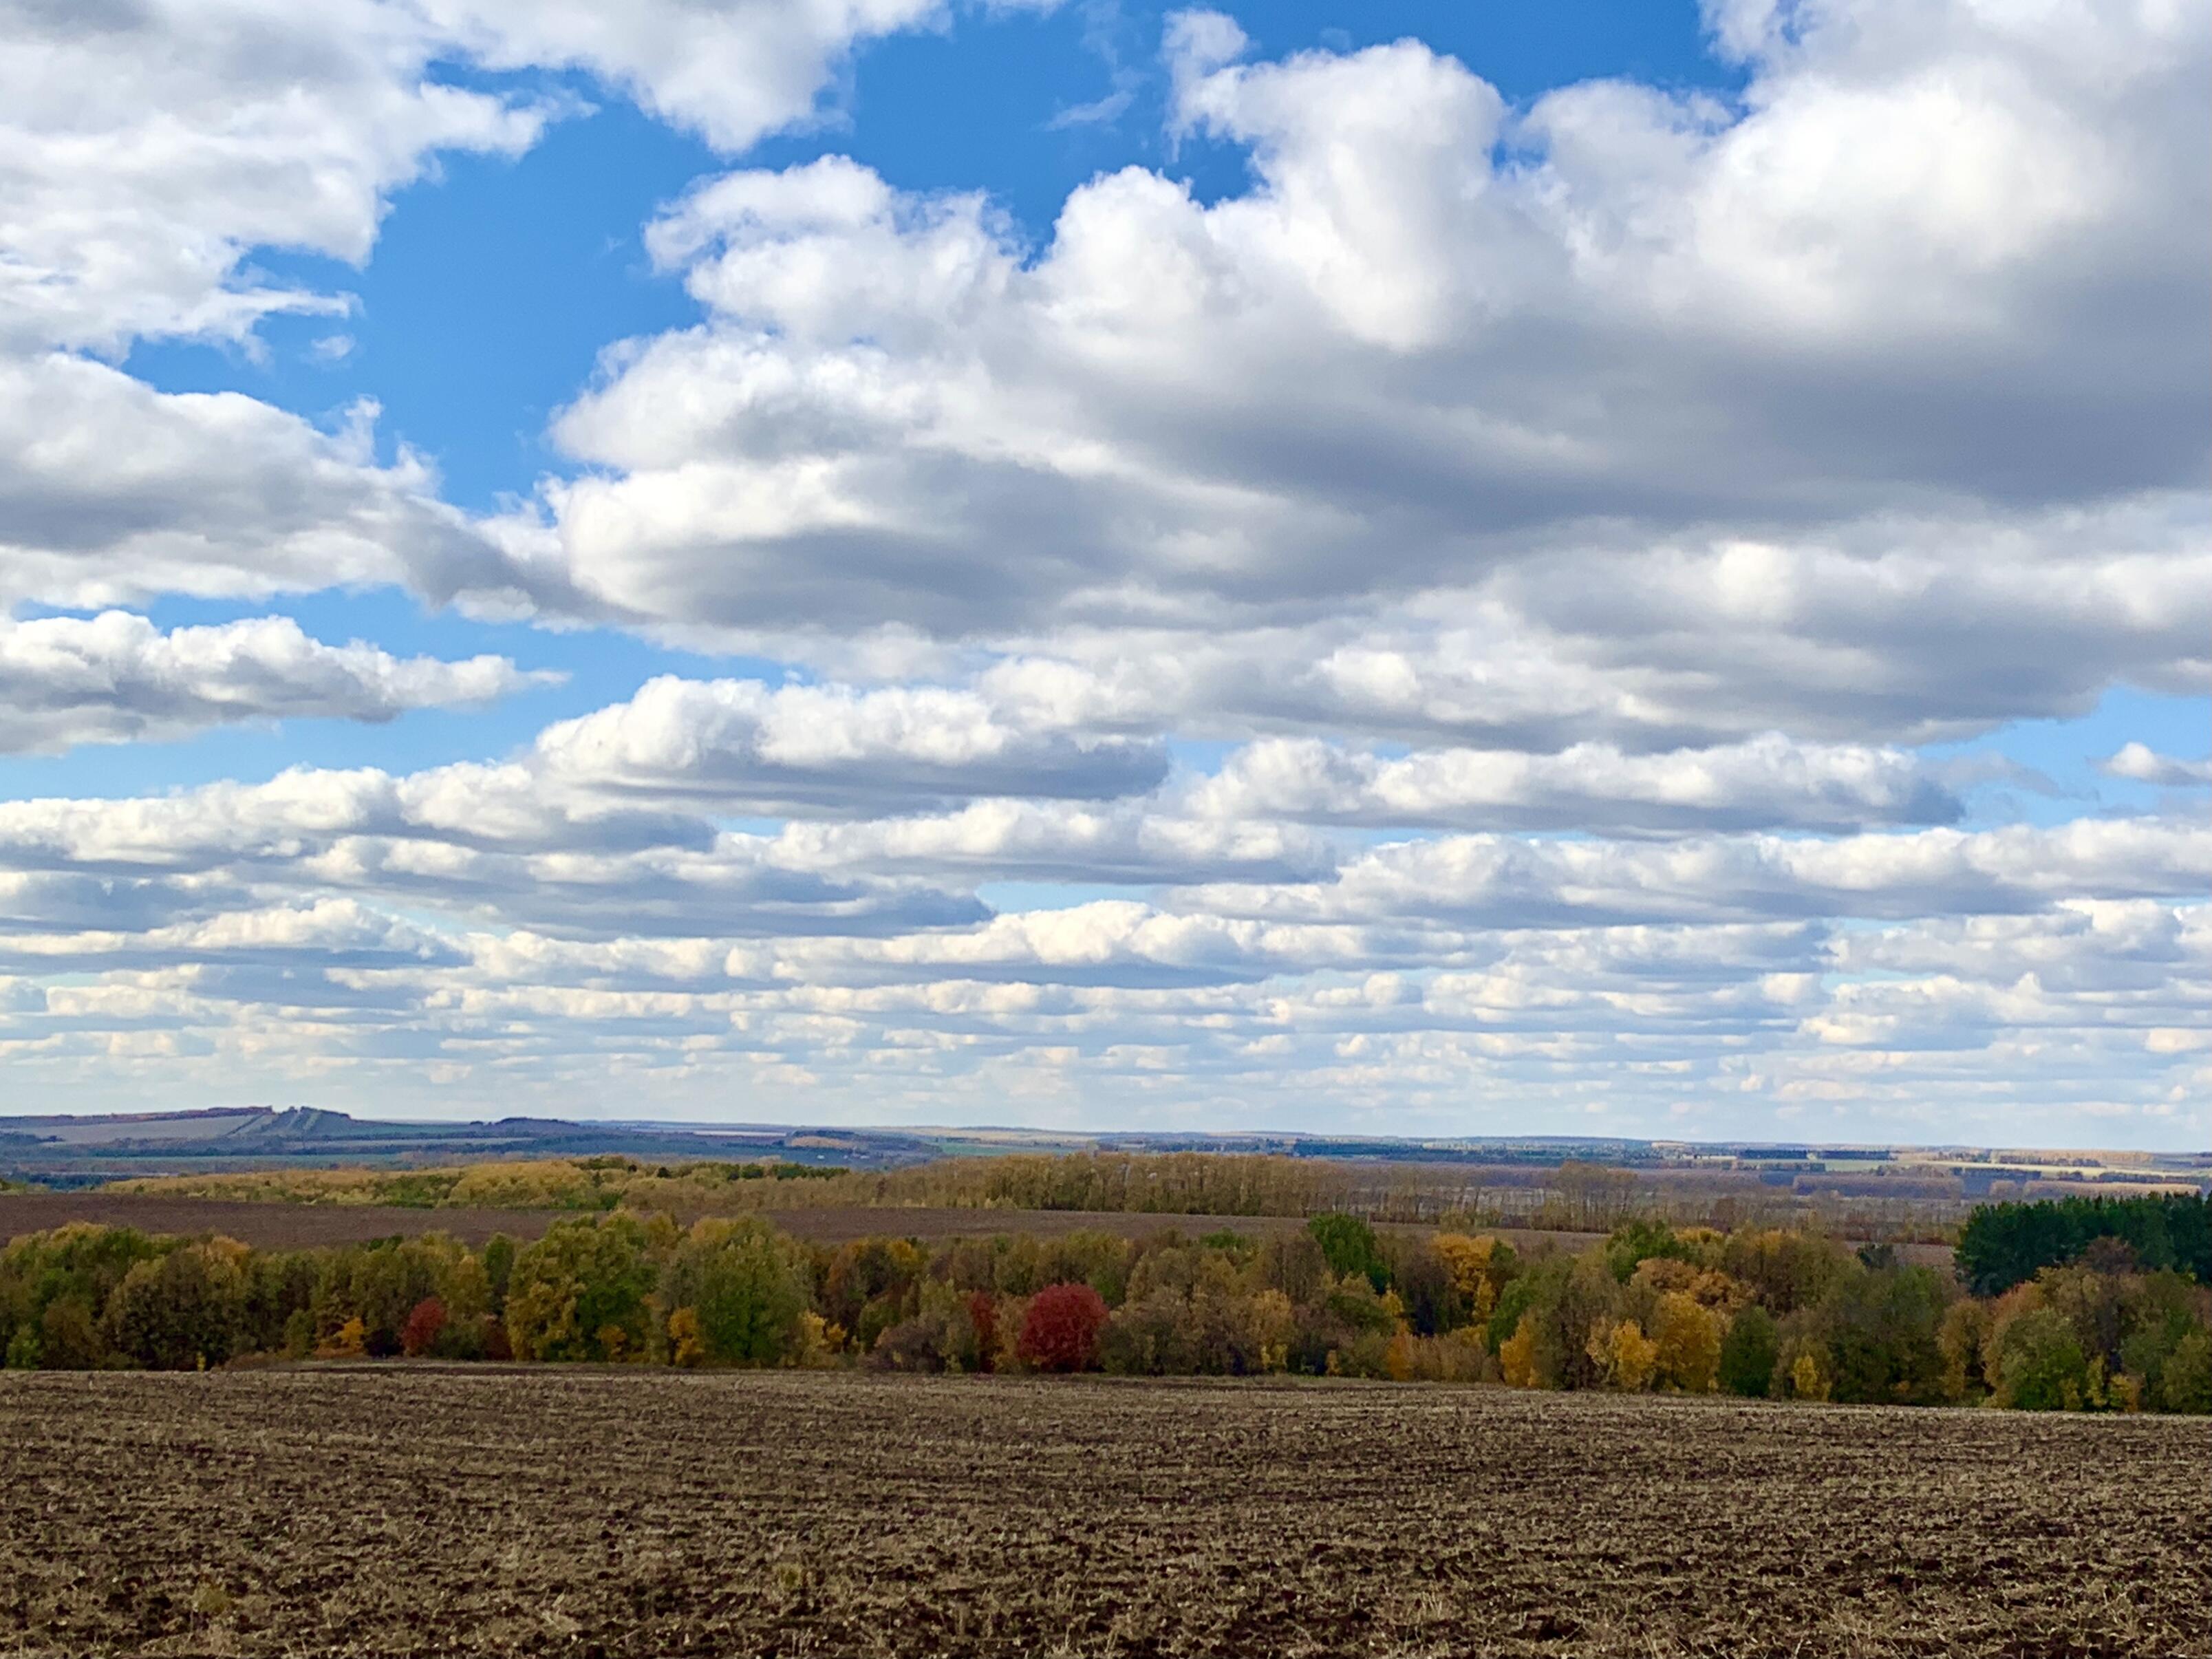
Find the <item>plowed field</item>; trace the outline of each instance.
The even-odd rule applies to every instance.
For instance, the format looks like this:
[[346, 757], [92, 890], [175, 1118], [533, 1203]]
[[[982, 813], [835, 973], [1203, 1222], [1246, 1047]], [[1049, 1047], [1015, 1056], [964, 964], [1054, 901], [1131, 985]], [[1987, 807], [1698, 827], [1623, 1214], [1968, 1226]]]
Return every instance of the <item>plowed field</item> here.
[[[179, 1237], [216, 1232], [260, 1249], [295, 1249], [356, 1243], [379, 1238], [443, 1231], [478, 1247], [497, 1232], [522, 1242], [539, 1237], [552, 1223], [583, 1213], [573, 1211], [305, 1204], [164, 1197], [86, 1190], [69, 1193], [0, 1193], [0, 1240], [81, 1220]], [[1090, 1230], [1139, 1239], [1173, 1229], [1192, 1237], [1227, 1229], [1252, 1237], [1304, 1227], [1303, 1218], [1197, 1215], [1136, 1212], [1046, 1211], [924, 1206], [823, 1206], [760, 1211], [764, 1218], [793, 1237], [830, 1245], [876, 1236], [912, 1237], [929, 1242], [1004, 1233], [1050, 1237]], [[1521, 1249], [1584, 1249], [1601, 1234], [1488, 1228]], [[1947, 1245], [1906, 1244], [1897, 1247], [1903, 1259], [1948, 1270], [1953, 1254]], [[1384, 1223], [1382, 1231], [1422, 1232], [1427, 1228]]]
[[424, 1369], [395, 1366], [191, 1375], [9, 1375], [0, 1378], [0, 1653], [653, 1655], [668, 1653], [2177, 1654], [2212, 1652], [2212, 1427], [2200, 1420], [1786, 1407], [1409, 1387]]

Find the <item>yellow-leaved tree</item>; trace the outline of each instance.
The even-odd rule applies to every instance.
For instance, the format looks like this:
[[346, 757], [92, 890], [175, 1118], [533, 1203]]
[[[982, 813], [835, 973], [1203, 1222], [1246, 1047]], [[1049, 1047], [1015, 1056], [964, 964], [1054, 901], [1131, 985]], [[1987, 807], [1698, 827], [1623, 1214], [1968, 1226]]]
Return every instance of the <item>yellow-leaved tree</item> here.
[[1535, 1358], [1536, 1339], [1536, 1320], [1534, 1313], [1522, 1315], [1513, 1334], [1499, 1346], [1498, 1358], [1502, 1377], [1510, 1386], [1525, 1389], [1537, 1386]]
[[1486, 1320], [1494, 1310], [1504, 1285], [1518, 1265], [1512, 1248], [1490, 1234], [1474, 1236], [1448, 1232], [1438, 1234], [1432, 1243], [1437, 1255], [1443, 1261], [1458, 1293], [1474, 1321]]
[[695, 1308], [685, 1306], [676, 1309], [670, 1316], [667, 1323], [672, 1363], [681, 1367], [693, 1367], [702, 1363], [707, 1354], [698, 1314]]
[[1723, 1317], [1686, 1291], [1668, 1291], [1659, 1295], [1653, 1312], [1651, 1338], [1656, 1346], [1656, 1375], [1661, 1384], [1693, 1393], [1710, 1392], [1716, 1387], [1723, 1329]]
[[1658, 1344], [1645, 1334], [1638, 1322], [1633, 1319], [1593, 1326], [1587, 1347], [1591, 1359], [1601, 1368], [1609, 1383], [1626, 1391], [1641, 1391], [1650, 1386], [1656, 1370], [1659, 1352]]

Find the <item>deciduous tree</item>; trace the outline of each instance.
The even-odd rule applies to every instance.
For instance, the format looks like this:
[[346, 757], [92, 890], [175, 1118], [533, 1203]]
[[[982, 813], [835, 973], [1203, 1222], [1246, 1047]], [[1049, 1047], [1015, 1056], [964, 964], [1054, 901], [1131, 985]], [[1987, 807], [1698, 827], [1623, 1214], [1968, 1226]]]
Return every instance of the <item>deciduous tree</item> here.
[[1073, 1372], [1091, 1369], [1096, 1361], [1099, 1336], [1109, 1316], [1104, 1299], [1090, 1285], [1061, 1283], [1046, 1286], [1030, 1300], [1022, 1327], [1018, 1352], [1025, 1363], [1044, 1371]]

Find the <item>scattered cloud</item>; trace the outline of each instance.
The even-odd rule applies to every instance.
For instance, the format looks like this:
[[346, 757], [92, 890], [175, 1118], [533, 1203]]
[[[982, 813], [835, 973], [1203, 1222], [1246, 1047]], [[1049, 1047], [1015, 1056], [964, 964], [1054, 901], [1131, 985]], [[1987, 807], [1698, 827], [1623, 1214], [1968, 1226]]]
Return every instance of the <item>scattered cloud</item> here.
[[90, 618], [57, 617], [24, 622], [0, 621], [0, 751], [58, 751], [77, 744], [166, 740], [222, 724], [304, 717], [386, 721], [410, 709], [486, 702], [526, 688], [557, 682], [562, 675], [520, 671], [509, 659], [486, 655], [459, 661], [400, 658], [359, 641], [336, 647], [313, 639], [289, 617], [272, 617], [161, 632], [143, 616], [107, 611]]
[[2127, 743], [2118, 751], [2100, 763], [2100, 769], [2108, 775], [2130, 781], [2170, 787], [2198, 787], [2212, 783], [2212, 761], [2192, 761], [2160, 755], [2138, 741]]

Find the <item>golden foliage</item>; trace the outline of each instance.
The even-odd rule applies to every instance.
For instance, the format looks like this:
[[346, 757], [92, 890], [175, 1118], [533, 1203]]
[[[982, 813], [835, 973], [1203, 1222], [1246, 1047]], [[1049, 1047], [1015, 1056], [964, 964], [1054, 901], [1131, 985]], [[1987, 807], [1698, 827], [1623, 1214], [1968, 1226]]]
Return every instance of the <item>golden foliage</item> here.
[[703, 1360], [707, 1352], [696, 1309], [686, 1306], [678, 1308], [670, 1315], [667, 1324], [672, 1364], [681, 1367], [695, 1367]]
[[808, 1308], [799, 1316], [798, 1332], [788, 1362], [801, 1368], [818, 1369], [835, 1364], [837, 1352], [843, 1346], [845, 1334], [842, 1328], [830, 1323], [818, 1312]]
[[1631, 1280], [1631, 1285], [1661, 1293], [1684, 1294], [1700, 1306], [1730, 1317], [1753, 1299], [1751, 1287], [1716, 1268], [1702, 1267], [1691, 1261], [1654, 1256], [1639, 1262]]
[[1651, 1384], [1659, 1357], [1659, 1345], [1645, 1334], [1638, 1322], [1631, 1318], [1608, 1326], [1602, 1324], [1593, 1327], [1586, 1349], [1593, 1361], [1601, 1368], [1611, 1385], [1626, 1391], [1642, 1391]]
[[1805, 1401], [1826, 1401], [1829, 1396], [1831, 1383], [1816, 1356], [1810, 1350], [1799, 1352], [1790, 1368], [1790, 1392], [1795, 1398]]
[[1475, 1319], [1486, 1319], [1495, 1309], [1504, 1276], [1508, 1257], [1500, 1254], [1498, 1239], [1490, 1235], [1472, 1236], [1445, 1231], [1436, 1236], [1432, 1247], [1444, 1263], [1457, 1291]]
[[1717, 1385], [1719, 1359], [1725, 1322], [1722, 1315], [1684, 1291], [1670, 1291], [1660, 1295], [1653, 1314], [1652, 1338], [1656, 1346], [1657, 1380], [1663, 1385], [1693, 1393], [1711, 1392]]
[[1537, 1387], [1535, 1354], [1537, 1338], [1534, 1315], [1523, 1314], [1513, 1334], [1499, 1346], [1498, 1358], [1503, 1380], [1511, 1386], [1526, 1389]]

